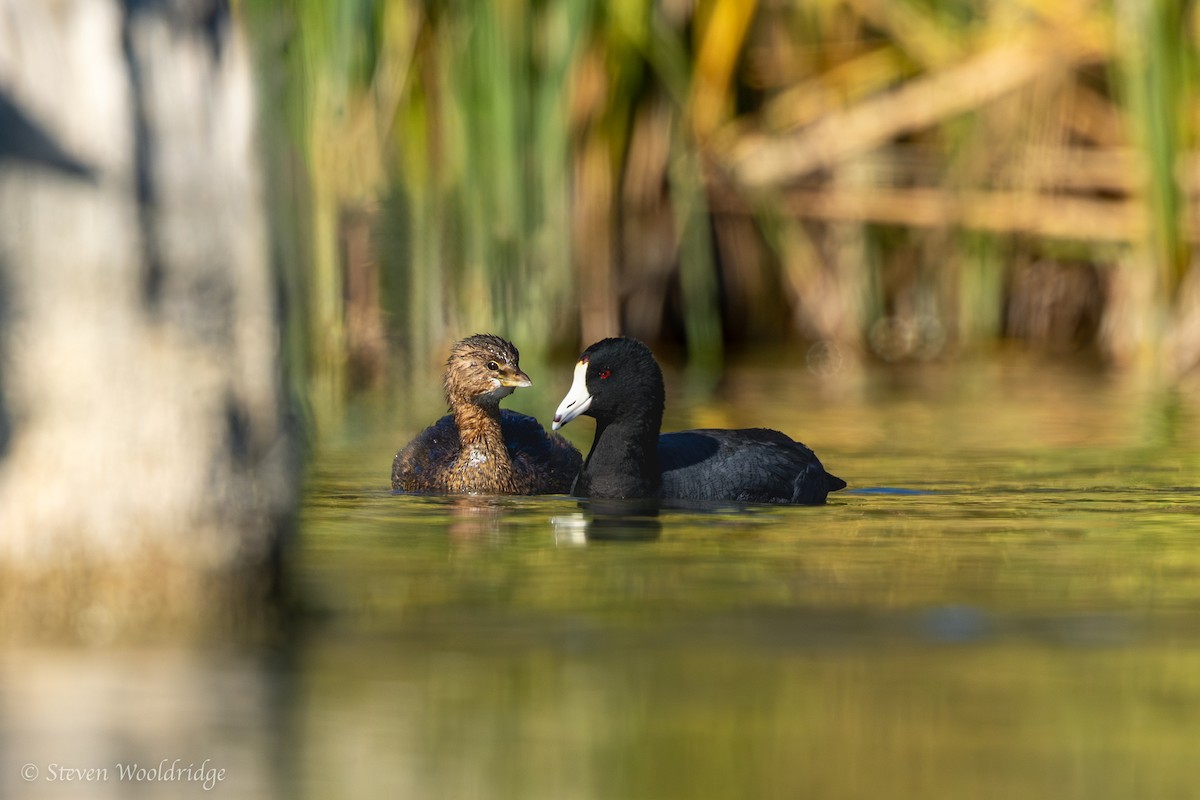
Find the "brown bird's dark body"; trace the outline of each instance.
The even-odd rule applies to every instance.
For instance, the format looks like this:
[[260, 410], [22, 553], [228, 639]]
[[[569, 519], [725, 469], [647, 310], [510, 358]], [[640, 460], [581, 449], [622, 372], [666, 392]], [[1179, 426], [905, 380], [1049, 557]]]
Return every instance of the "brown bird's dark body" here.
[[444, 388], [451, 413], [431, 425], [395, 455], [392, 471], [393, 490], [414, 493], [477, 494], [536, 494], [567, 493], [580, 468], [582, 459], [577, 450], [559, 435], [547, 433], [535, 418], [499, 408], [499, 401], [517, 388], [531, 385], [527, 376], [518, 368], [519, 353], [510, 342], [493, 335], [474, 335], [455, 344], [445, 367]]

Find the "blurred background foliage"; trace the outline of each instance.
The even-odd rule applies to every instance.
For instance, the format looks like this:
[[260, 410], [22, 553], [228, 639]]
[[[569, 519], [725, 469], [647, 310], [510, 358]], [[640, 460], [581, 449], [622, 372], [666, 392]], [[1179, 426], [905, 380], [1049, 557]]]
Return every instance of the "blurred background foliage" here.
[[1013, 339], [1055, 352], [1080, 352], [1116, 366], [1142, 365], [1177, 379], [1200, 363], [1200, 279], [1196, 267], [1200, 185], [1197, 3], [1158, 0], [241, 0], [260, 58], [281, 262], [288, 265], [300, 323], [292, 341], [319, 405], [410, 370], [435, 371], [450, 341], [475, 331], [503, 332], [534, 357], [569, 355], [601, 336], [626, 333], [681, 350], [691, 365], [716, 368], [727, 350], [790, 341], [806, 345], [810, 370], [834, 374], [875, 358], [894, 362], [950, 358]]

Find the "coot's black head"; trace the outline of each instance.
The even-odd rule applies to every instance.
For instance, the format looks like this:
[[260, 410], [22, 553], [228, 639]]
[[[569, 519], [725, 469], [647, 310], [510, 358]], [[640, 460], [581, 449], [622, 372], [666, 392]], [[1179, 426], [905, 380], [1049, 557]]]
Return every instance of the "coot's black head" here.
[[447, 361], [444, 379], [444, 388], [447, 401], [451, 406], [463, 403], [489, 406], [498, 405], [500, 399], [512, 393], [515, 389], [532, 385], [530, 379], [519, 369], [519, 354], [516, 347], [503, 338], [489, 334], [476, 334], [454, 344]]
[[622, 418], [644, 419], [656, 429], [662, 418], [664, 395], [662, 372], [648, 347], [636, 339], [621, 337], [601, 340], [585, 350], [576, 365], [572, 387], [557, 409], [552, 427], [556, 430], [581, 414], [590, 415], [603, 425]]

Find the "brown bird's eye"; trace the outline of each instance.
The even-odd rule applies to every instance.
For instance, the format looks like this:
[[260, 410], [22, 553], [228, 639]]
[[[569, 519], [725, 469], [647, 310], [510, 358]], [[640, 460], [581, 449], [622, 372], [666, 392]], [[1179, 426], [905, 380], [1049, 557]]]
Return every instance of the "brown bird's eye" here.
[[609, 378], [611, 374], [611, 371], [607, 369], [603, 369], [598, 373], [598, 377], [602, 380]]
[[489, 361], [486, 365], [487, 369], [492, 371], [496, 371], [500, 368], [497, 362], [493, 360], [494, 361]]

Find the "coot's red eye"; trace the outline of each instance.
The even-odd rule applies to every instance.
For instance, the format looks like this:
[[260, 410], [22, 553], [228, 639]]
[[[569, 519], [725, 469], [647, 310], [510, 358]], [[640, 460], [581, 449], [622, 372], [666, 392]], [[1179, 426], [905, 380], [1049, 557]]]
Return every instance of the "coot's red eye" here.
[[598, 377], [602, 380], [609, 378], [611, 374], [611, 371], [607, 369], [603, 369], [598, 373]]

